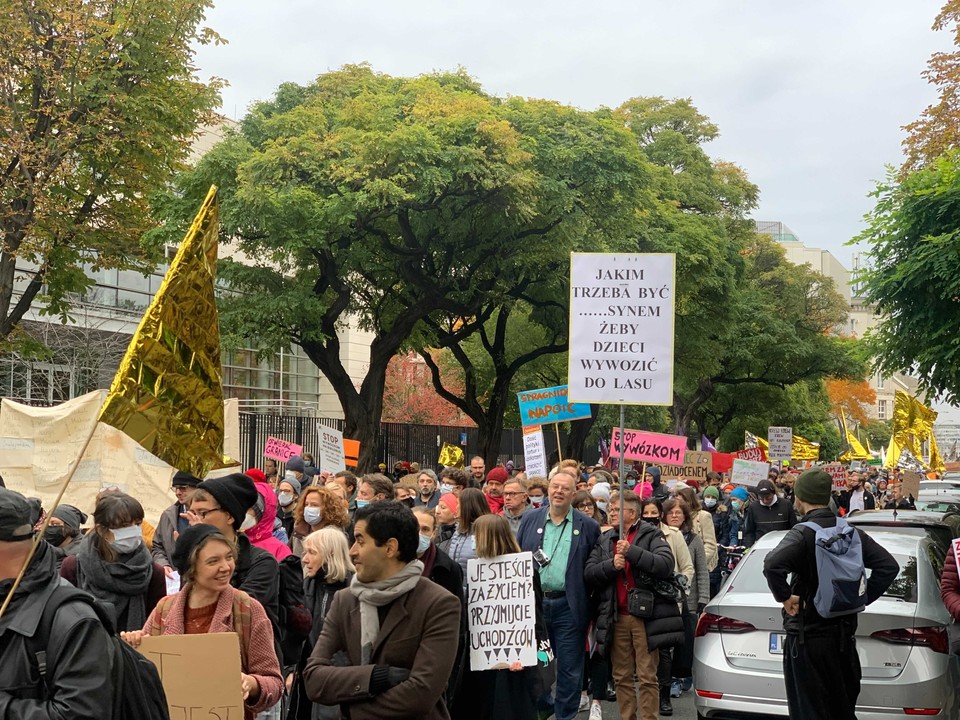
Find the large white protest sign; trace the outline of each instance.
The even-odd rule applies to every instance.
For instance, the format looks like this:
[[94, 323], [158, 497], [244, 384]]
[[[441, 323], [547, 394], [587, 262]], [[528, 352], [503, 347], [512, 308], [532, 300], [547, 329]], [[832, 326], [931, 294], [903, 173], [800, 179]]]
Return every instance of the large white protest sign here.
[[487, 559], [469, 559], [468, 564], [468, 600], [467, 605], [470, 648], [470, 668], [474, 671], [505, 668], [518, 661], [526, 668], [537, 664], [537, 644], [536, 640], [532, 553], [524, 552]]
[[782, 427], [772, 426], [768, 428], [768, 443], [767, 456], [772, 460], [791, 460], [793, 452], [793, 432], [792, 427]]
[[675, 255], [666, 254], [571, 253], [570, 335], [568, 369], [568, 395], [570, 402], [617, 403], [652, 405], [671, 405], [673, 401]]
[[736, 485], [743, 485], [751, 487], [755, 487], [761, 480], [767, 479], [770, 467], [768, 463], [734, 458], [731, 475], [731, 482]]
[[546, 477], [548, 473], [544, 437], [541, 425], [524, 427], [523, 434], [525, 469], [527, 477]]
[[342, 432], [318, 422], [317, 428], [319, 440], [318, 466], [320, 470], [335, 473], [346, 470], [343, 437]]

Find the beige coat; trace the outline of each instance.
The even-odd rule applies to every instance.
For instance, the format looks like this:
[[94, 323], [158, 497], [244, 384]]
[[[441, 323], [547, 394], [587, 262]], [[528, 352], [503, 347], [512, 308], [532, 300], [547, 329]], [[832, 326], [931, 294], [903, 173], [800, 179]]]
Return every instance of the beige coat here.
[[716, 568], [718, 561], [718, 547], [712, 515], [707, 510], [700, 510], [692, 519], [692, 529], [694, 533], [700, 536], [703, 542], [706, 558], [708, 571], [712, 571]]
[[694, 568], [691, 556], [687, 545], [682, 534], [678, 529], [661, 523], [661, 528], [674, 556], [675, 562], [675, 572], [685, 575], [688, 583], [688, 587], [691, 587], [694, 579]]

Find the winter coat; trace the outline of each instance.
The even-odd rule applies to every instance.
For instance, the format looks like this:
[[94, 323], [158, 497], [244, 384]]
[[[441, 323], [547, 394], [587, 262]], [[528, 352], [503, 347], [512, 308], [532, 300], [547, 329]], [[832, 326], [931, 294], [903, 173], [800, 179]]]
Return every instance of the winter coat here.
[[451, 537], [439, 546], [440, 549], [459, 565], [462, 575], [462, 583], [465, 594], [467, 587], [467, 570], [468, 560], [476, 558], [476, 546], [475, 537], [472, 532], [466, 533], [461, 533], [458, 528]]
[[292, 554], [289, 547], [273, 536], [278, 502], [276, 493], [265, 483], [254, 482], [255, 486], [264, 503], [264, 509], [260, 519], [256, 525], [245, 532], [252, 545], [263, 549], [270, 553], [278, 562]]
[[725, 563], [726, 559], [726, 550], [721, 546], [729, 546], [730, 530], [730, 511], [725, 503], [719, 503], [713, 507], [707, 510], [711, 515], [713, 522], [715, 535], [718, 547], [718, 560], [717, 564], [711, 573], [717, 572], [718, 573]]
[[687, 584], [688, 592], [693, 583], [695, 572], [691, 555], [683, 536], [678, 529], [662, 524], [661, 523], [660, 528], [672, 552], [675, 561], [674, 572], [685, 576], [687, 580]]
[[174, 503], [173, 505], [164, 510], [160, 517], [151, 547], [151, 552], [155, 562], [164, 567], [173, 567], [172, 558], [175, 548], [175, 533], [177, 532], [180, 513], [185, 512], [186, 508], [178, 503]]
[[[612, 646], [614, 627], [618, 615], [616, 585], [622, 574], [613, 567], [613, 556], [619, 536], [619, 528], [611, 528], [600, 536], [589, 555], [584, 572], [584, 579], [594, 601], [595, 610], [593, 615], [598, 651], [608, 658]], [[641, 521], [627, 554], [627, 560], [637, 583], [644, 574], [656, 579], [667, 579], [673, 575], [674, 559], [669, 546], [655, 526]], [[651, 648], [660, 647], [665, 638], [676, 643], [675, 635], [678, 631], [682, 642], [683, 626], [673, 602], [667, 602], [674, 607], [673, 616], [677, 622], [670, 622], [668, 618], [648, 619], [645, 623], [648, 642]]]
[[798, 523], [793, 505], [779, 498], [769, 507], [758, 501], [749, 503], [744, 515], [744, 528], [743, 546], [752, 547], [758, 539], [768, 532], [783, 530], [788, 530]]
[[708, 564], [706, 558], [702, 538], [694, 532], [683, 533], [693, 562], [694, 570], [693, 580], [687, 593], [689, 612], [697, 612], [699, 607], [709, 602], [710, 592]]
[[[45, 542], [41, 542], [7, 611], [0, 620], [0, 718], [51, 720], [102, 720], [108, 716], [114, 700], [110, 664], [102, 661], [111, 653], [109, 635], [91, 607], [83, 601], [70, 601], [61, 606], [46, 629], [40, 627], [47, 604], [56, 588], [67, 583], [57, 575], [55, 549]], [[46, 652], [46, 676], [48, 687], [37, 677], [37, 652]], [[31, 638], [39, 635], [49, 640], [43, 649], [31, 645]], [[0, 597], [4, 597], [12, 584], [12, 579], [1, 584]]]
[[701, 537], [707, 564], [708, 571], [713, 570], [717, 566], [718, 558], [718, 543], [711, 514], [705, 510], [700, 510], [692, 517], [692, 528], [694, 533]]

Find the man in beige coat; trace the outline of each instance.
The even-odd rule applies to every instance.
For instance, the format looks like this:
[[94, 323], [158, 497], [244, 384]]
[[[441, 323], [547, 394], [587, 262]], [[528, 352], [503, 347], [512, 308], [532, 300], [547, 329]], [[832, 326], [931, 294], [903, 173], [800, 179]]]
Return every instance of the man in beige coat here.
[[416, 558], [420, 529], [411, 511], [396, 501], [380, 501], [356, 510], [353, 544], [350, 551], [357, 573], [350, 587], [337, 593], [326, 616], [321, 634], [303, 672], [307, 694], [314, 703], [345, 706], [352, 720], [386, 720], [390, 718], [419, 718], [446, 720], [450, 717], [442, 697], [458, 650], [461, 604], [455, 596], [421, 575], [424, 566]]

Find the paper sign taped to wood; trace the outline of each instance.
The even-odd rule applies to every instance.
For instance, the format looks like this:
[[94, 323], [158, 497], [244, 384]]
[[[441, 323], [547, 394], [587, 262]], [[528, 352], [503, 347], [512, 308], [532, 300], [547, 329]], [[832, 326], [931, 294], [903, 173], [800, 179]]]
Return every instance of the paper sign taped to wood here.
[[921, 476], [920, 474], [912, 471], [904, 471], [902, 475], [901, 497], [907, 498], [912, 496], [914, 500], [919, 496]]
[[731, 482], [736, 485], [744, 485], [750, 487], [754, 487], [762, 480], [767, 479], [769, 471], [769, 465], [764, 462], [760, 462], [736, 458], [733, 462], [731, 477]]
[[505, 668], [518, 661], [526, 668], [537, 664], [537, 644], [536, 640], [532, 552], [524, 552], [487, 559], [469, 559], [468, 564], [468, 600], [467, 604], [470, 650], [470, 666], [472, 670], [483, 670]]
[[318, 466], [320, 470], [335, 473], [346, 470], [343, 437], [342, 432], [318, 422], [317, 429], [319, 441]]
[[288, 442], [278, 438], [268, 437], [263, 453], [264, 457], [273, 459], [282, 462], [287, 462], [291, 457], [302, 453], [302, 446], [294, 443]]
[[537, 477], [547, 477], [548, 473], [544, 437], [541, 425], [523, 427], [523, 435], [525, 470], [528, 478]]
[[7, 487], [29, 497], [37, 497], [50, 509], [67, 474], [94, 427], [94, 433], [62, 501], [92, 515], [96, 496], [103, 488], [116, 487], [136, 498], [144, 508], [146, 520], [154, 524], [174, 499], [170, 485], [175, 469], [144, 449], [123, 432], [96, 420], [106, 392], [95, 391], [53, 407], [37, 408], [4, 399], [0, 405], [0, 472]]
[[705, 485], [707, 473], [713, 471], [713, 453], [696, 451], [686, 451], [684, 457], [684, 464], [675, 466], [667, 465], [658, 466], [661, 471], [661, 479], [671, 487], [678, 481], [691, 479], [696, 480], [700, 488]]
[[[683, 436], [672, 435], [625, 429], [625, 459], [640, 462], [663, 465], [683, 465], [687, 446], [687, 438]], [[620, 457], [620, 430], [617, 426], [613, 428], [610, 457]]]
[[149, 636], [143, 638], [139, 651], [157, 666], [166, 695], [171, 720], [244, 720], [244, 710], [241, 686], [241, 669], [238, 637], [236, 633], [215, 633], [210, 634]]

